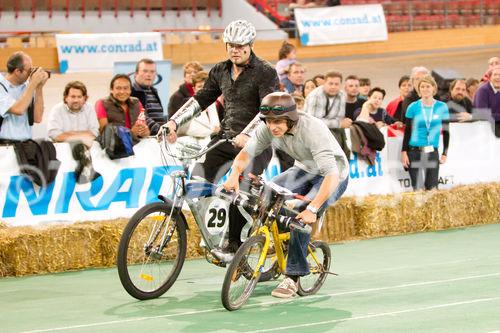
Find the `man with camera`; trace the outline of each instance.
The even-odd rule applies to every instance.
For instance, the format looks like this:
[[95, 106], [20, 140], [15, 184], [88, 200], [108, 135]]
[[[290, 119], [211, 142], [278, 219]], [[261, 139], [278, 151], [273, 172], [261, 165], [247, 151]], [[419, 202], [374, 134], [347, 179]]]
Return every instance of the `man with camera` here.
[[11, 55], [7, 61], [7, 75], [0, 75], [0, 142], [17, 141], [27, 140], [32, 138], [32, 132], [31, 127], [34, 122], [39, 123], [42, 121], [43, 111], [43, 88], [51, 73], [39, 67], [33, 69], [31, 58], [25, 53], [20, 51]]

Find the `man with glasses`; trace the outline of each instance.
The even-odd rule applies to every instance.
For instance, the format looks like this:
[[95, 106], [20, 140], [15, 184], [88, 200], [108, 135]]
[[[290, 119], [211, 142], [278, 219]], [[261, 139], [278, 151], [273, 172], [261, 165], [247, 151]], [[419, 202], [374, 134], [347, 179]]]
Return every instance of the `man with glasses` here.
[[[213, 142], [224, 136], [234, 139], [234, 146], [228, 143], [221, 145], [207, 153], [205, 161], [196, 165], [193, 171], [193, 175], [202, 177], [211, 182], [217, 183], [222, 176], [228, 171], [232, 161], [246, 143], [259, 120], [258, 116], [260, 103], [265, 96], [279, 89], [279, 82], [277, 74], [273, 66], [255, 55], [252, 48], [256, 35], [255, 27], [249, 22], [242, 20], [237, 20], [230, 23], [226, 28], [223, 34], [228, 59], [217, 64], [211, 69], [205, 85], [175, 113], [165, 125], [171, 131], [167, 139], [171, 142], [176, 142], [176, 129], [192, 119], [214, 102], [220, 95], [224, 95], [224, 117], [221, 123], [221, 131], [213, 138]], [[246, 221], [236, 206], [231, 205], [229, 212], [231, 227], [229, 233], [229, 243], [224, 252], [235, 253], [241, 242], [240, 237], [241, 231]], [[246, 172], [250, 172], [259, 176], [268, 164], [272, 156], [272, 149], [267, 149], [255, 157]]]
[[7, 75], [0, 75], [0, 142], [8, 143], [11, 141], [20, 141], [32, 138], [32, 132], [31, 127], [34, 123], [41, 123], [43, 115], [43, 87], [49, 77], [49, 73], [41, 68], [32, 69], [32, 59], [25, 53], [20, 51], [11, 55], [7, 61]]

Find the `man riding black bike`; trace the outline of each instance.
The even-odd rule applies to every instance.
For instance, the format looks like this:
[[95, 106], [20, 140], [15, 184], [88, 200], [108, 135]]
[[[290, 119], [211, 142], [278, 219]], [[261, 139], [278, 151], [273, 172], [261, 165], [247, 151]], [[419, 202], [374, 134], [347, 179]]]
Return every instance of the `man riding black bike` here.
[[[258, 125], [253, 136], [236, 157], [231, 168], [232, 172], [223, 186], [228, 191], [239, 191], [239, 177], [246, 168], [252, 158], [271, 146], [282, 150], [296, 160], [294, 166], [283, 173], [273, 178], [272, 182], [286, 188], [311, 200], [305, 208], [301, 205], [293, 208], [300, 212], [295, 218], [307, 224], [315, 223], [328, 206], [338, 200], [347, 188], [349, 165], [347, 158], [338, 143], [324, 123], [319, 119], [306, 114], [297, 112], [295, 102], [292, 96], [286, 93], [276, 92], [268, 95], [263, 99], [260, 109], [260, 117], [265, 121]], [[300, 232], [296, 230], [291, 230], [286, 269], [286, 278], [271, 294], [276, 297], [286, 298], [294, 296], [298, 288], [297, 283], [300, 276], [304, 276], [310, 273], [306, 257], [310, 234]]]
[[[254, 26], [245, 20], [237, 20], [230, 23], [224, 31], [223, 38], [229, 59], [215, 65], [211, 70], [203, 88], [199, 91], [178, 110], [164, 126], [168, 127], [169, 131], [168, 141], [172, 143], [176, 140], [176, 129], [192, 119], [214, 102], [220, 95], [224, 95], [224, 105], [225, 111], [224, 118], [221, 123], [221, 131], [213, 139], [209, 145], [223, 137], [234, 138], [234, 145], [227, 143], [219, 146], [208, 153], [203, 163], [197, 163], [191, 175], [201, 177], [212, 183], [217, 182], [229, 169], [231, 162], [246, 143], [258, 120], [258, 112], [261, 100], [270, 93], [279, 89], [278, 75], [272, 65], [256, 56], [252, 49], [256, 34]], [[241, 243], [240, 236], [241, 231], [246, 221], [236, 206], [231, 205], [229, 211], [229, 218], [232, 226], [229, 232], [229, 243], [224, 250], [234, 254]], [[266, 149], [254, 157], [247, 171], [259, 176], [268, 164], [272, 156], [272, 149]]]

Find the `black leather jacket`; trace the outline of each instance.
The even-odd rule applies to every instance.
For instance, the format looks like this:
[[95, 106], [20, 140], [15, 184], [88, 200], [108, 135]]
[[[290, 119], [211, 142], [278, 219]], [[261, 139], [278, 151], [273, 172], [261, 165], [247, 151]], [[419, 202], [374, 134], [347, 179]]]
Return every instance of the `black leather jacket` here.
[[270, 63], [259, 58], [252, 52], [249, 62], [235, 81], [232, 80], [231, 75], [232, 62], [229, 60], [216, 64], [211, 70], [202, 90], [197, 93], [194, 97], [200, 105], [202, 110], [206, 109], [210, 105], [222, 94], [224, 97], [224, 105], [225, 111], [224, 118], [221, 123], [221, 130], [229, 137], [233, 137], [240, 133], [247, 125], [259, 112], [260, 101], [269, 93], [279, 90], [279, 81], [276, 71]]

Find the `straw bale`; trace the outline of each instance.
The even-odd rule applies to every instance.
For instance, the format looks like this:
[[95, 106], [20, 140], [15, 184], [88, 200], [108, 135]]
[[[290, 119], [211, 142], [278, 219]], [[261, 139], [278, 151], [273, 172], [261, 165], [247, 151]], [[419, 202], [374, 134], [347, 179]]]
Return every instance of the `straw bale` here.
[[351, 197], [340, 199], [334, 206], [329, 208], [326, 213], [326, 217], [318, 236], [316, 238], [328, 242], [340, 241], [341, 240], [350, 239], [356, 236], [356, 231], [354, 211], [355, 199]]
[[[326, 219], [318, 237], [323, 240], [331, 242], [353, 239], [450, 228], [481, 224], [500, 222], [500, 183], [462, 185], [449, 190], [442, 190], [411, 192], [395, 195], [368, 196], [363, 198], [343, 198], [327, 211]], [[123, 218], [114, 220], [98, 222], [82, 222], [70, 224], [46, 225], [39, 227], [6, 227], [0, 224], [0, 276], [14, 276], [71, 270], [93, 267], [113, 266], [116, 262], [116, 254], [120, 237], [128, 219]], [[191, 213], [186, 213], [187, 222], [189, 227], [187, 257], [190, 258], [203, 256], [203, 252], [200, 246], [201, 235]]]

